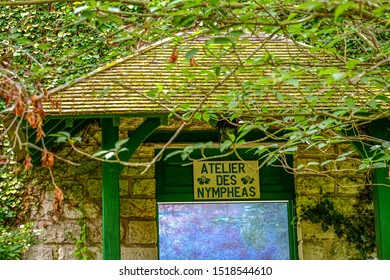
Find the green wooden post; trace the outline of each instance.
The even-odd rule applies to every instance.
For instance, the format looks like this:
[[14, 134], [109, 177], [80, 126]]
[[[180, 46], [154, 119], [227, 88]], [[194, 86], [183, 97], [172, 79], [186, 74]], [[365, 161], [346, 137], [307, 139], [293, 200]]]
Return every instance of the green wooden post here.
[[[110, 163], [104, 162], [102, 168], [102, 236], [103, 258], [105, 260], [120, 260], [121, 256], [120, 249], [120, 221], [119, 188], [119, 163]], [[102, 137], [102, 149], [107, 150], [113, 148], [119, 137], [118, 128], [114, 123], [112, 118], [101, 119]]]
[[[375, 229], [377, 252], [378, 258], [384, 260], [390, 260], [390, 190], [389, 167], [374, 170], [373, 177], [373, 181], [375, 185], [373, 190], [375, 225]], [[382, 119], [372, 123], [370, 128], [372, 136], [388, 141], [389, 139], [388, 129], [390, 128], [388, 119]]]

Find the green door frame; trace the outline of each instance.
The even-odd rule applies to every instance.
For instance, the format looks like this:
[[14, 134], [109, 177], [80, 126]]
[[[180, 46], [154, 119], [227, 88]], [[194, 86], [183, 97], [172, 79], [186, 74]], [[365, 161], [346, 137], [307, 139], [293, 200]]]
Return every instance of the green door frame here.
[[[390, 260], [390, 193], [389, 166], [386, 168], [379, 168], [374, 170], [373, 175], [373, 181], [374, 185], [373, 190], [374, 211], [375, 225], [375, 230], [377, 253], [378, 258], [382, 260]], [[377, 138], [384, 140], [389, 141], [389, 119], [381, 119], [370, 123], [370, 127], [371, 135]]]
[[[373, 169], [373, 199], [374, 209], [375, 231], [377, 254], [378, 259], [385, 260], [390, 260], [390, 190], [389, 167], [385, 168]], [[369, 125], [369, 129], [371, 136], [382, 140], [389, 141], [389, 131], [390, 127], [388, 119], [383, 118], [372, 122]], [[370, 148], [371, 146], [366, 143], [358, 141], [351, 141], [351, 144], [363, 159], [374, 155]], [[352, 128], [342, 133], [348, 136], [356, 136], [357, 132]]]
[[[102, 167], [102, 248], [104, 260], [121, 260], [120, 241], [120, 210], [119, 181], [120, 175], [125, 167], [117, 162], [103, 162]], [[131, 135], [124, 146], [128, 151], [120, 153], [119, 157], [121, 161], [128, 162], [136, 150], [145, 140], [149, 135], [161, 125], [161, 118], [147, 118]], [[102, 140], [102, 149], [107, 150], [112, 149], [119, 138], [118, 120], [111, 118], [101, 118]], [[116, 158], [110, 158], [111, 161]]]

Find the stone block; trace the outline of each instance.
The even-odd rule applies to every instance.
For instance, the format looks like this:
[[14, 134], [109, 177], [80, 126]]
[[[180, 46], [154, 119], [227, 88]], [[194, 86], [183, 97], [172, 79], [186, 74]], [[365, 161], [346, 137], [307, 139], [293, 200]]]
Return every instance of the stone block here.
[[299, 226], [301, 230], [302, 238], [306, 240], [315, 239], [321, 240], [328, 239], [336, 239], [337, 237], [336, 233], [334, 231], [333, 227], [329, 228], [326, 232], [323, 231], [320, 224], [314, 224], [309, 221], [300, 221]]
[[120, 187], [120, 196], [127, 196], [129, 193], [129, 180], [122, 179], [119, 181]]
[[54, 253], [53, 255], [54, 246], [38, 245], [33, 245], [35, 246], [31, 246], [25, 254], [24, 257], [25, 260], [52, 260]]
[[[58, 260], [76, 260], [80, 259], [80, 256], [74, 256], [76, 249], [74, 245], [64, 245], [66, 246], [61, 246], [58, 248], [57, 257], [58, 255]], [[101, 251], [99, 247], [87, 247], [85, 252], [83, 252], [83, 256], [87, 257], [87, 259], [92, 260], [102, 259], [102, 255]]]
[[100, 218], [100, 220], [96, 219], [97, 220], [90, 220], [86, 222], [87, 228], [87, 240], [92, 243], [94, 243], [101, 244], [102, 240], [102, 222]]
[[338, 154], [343, 154], [349, 152], [354, 152], [348, 156], [359, 156], [355, 149], [354, 148], [351, 144], [346, 143], [344, 144], [338, 144], [337, 147]]
[[77, 162], [81, 165], [80, 166], [74, 167], [72, 167], [73, 171], [74, 174], [81, 175], [88, 175], [96, 169], [100, 169], [101, 167], [101, 162], [95, 160], [91, 160], [90, 159], [86, 160], [82, 160]]
[[121, 259], [124, 260], [157, 260], [158, 256], [157, 247], [147, 248], [137, 248], [121, 247]]
[[355, 206], [357, 202], [357, 198], [355, 197], [346, 197], [348, 196], [343, 197], [339, 196], [341, 197], [333, 197], [329, 198], [333, 203], [336, 211], [347, 216], [350, 216], [355, 214]]
[[76, 181], [61, 181], [59, 184], [60, 189], [63, 191], [64, 195], [65, 198], [70, 200], [79, 201], [83, 199], [84, 197], [84, 189], [82, 185], [77, 183]]
[[358, 167], [360, 166], [362, 162], [360, 159], [356, 158], [348, 158], [348, 159], [343, 161], [339, 161], [335, 162], [335, 164], [338, 170], [343, 172], [345, 175], [348, 171], [348, 174], [353, 176], [359, 174], [362, 176], [364, 176], [365, 172], [361, 171], [358, 171]]
[[85, 134], [82, 140], [82, 144], [85, 145], [91, 145], [96, 147], [101, 145], [102, 134], [101, 133], [100, 128], [98, 129], [93, 129], [93, 131], [89, 131], [89, 133]]
[[[72, 243], [75, 238], [77, 239], [80, 235], [81, 228], [76, 221], [69, 221], [69, 220], [61, 223], [53, 224], [45, 226], [43, 232], [38, 236], [38, 240], [45, 243]], [[38, 225], [38, 228], [42, 228], [44, 224], [41, 221]]]
[[338, 186], [337, 187], [337, 193], [342, 194], [358, 195], [363, 189], [365, 186], [365, 178], [359, 177], [343, 177], [337, 179]]
[[297, 207], [296, 208], [297, 214], [299, 217], [302, 213], [303, 209], [304, 209], [307, 207], [311, 207], [309, 208], [316, 206], [320, 201], [321, 197], [319, 196], [306, 196], [298, 195], [296, 199], [296, 203]]
[[87, 188], [88, 194], [90, 198], [101, 198], [102, 196], [102, 182], [101, 180], [91, 179], [89, 181], [88, 179]]
[[144, 119], [145, 118], [138, 117], [140, 118], [121, 118], [120, 121], [119, 130], [122, 130], [126, 132], [126, 134], [128, 130], [133, 130], [137, 128], [137, 127], [143, 123]]
[[335, 190], [335, 183], [333, 179], [328, 177], [316, 176], [301, 176], [297, 178], [296, 179], [296, 192], [301, 195], [311, 195], [322, 194], [333, 193]]
[[297, 167], [301, 165], [304, 165], [304, 167], [299, 169], [300, 172], [305, 171], [309, 172], [312, 171], [317, 171], [317, 173], [320, 169], [320, 161], [319, 159], [309, 158], [296, 158], [298, 159], [294, 160], [294, 167]]
[[137, 196], [149, 196], [153, 197], [155, 196], [156, 188], [156, 183], [155, 179], [133, 179], [132, 195]]
[[154, 221], [130, 221], [128, 225], [129, 233], [129, 243], [132, 244], [151, 244], [155, 245], [157, 242], [157, 229], [156, 222]]
[[45, 198], [47, 201], [51, 201], [52, 203], [55, 199], [55, 195], [54, 191], [46, 191], [45, 194]]
[[322, 243], [315, 243], [307, 242], [302, 245], [302, 252], [303, 256], [302, 256], [304, 260], [322, 260], [324, 259], [323, 250], [324, 252]]
[[102, 260], [102, 251], [101, 247], [88, 247], [88, 248], [90, 251], [95, 260]]
[[102, 211], [101, 206], [94, 203], [84, 203], [80, 205], [81, 212], [83, 213], [83, 217], [87, 218], [88, 219], [93, 219], [100, 218], [101, 220]]
[[92, 155], [98, 151], [96, 146], [90, 145], [87, 146], [86, 144], [82, 149], [83, 151], [84, 152], [88, 154]]
[[[86, 222], [87, 228], [87, 241], [91, 243], [101, 244], [102, 240], [102, 221], [101, 219], [98, 219], [94, 220], [90, 220]], [[125, 236], [125, 230], [121, 221], [120, 228], [120, 240], [123, 240]]]
[[319, 148], [315, 147], [309, 148], [305, 145], [302, 145], [301, 147], [300, 145], [296, 154], [299, 156], [302, 155], [323, 155], [327, 154], [331, 155], [335, 153], [335, 149], [334, 145], [331, 145], [320, 150]]
[[48, 214], [51, 213], [53, 210], [53, 203], [52, 201], [44, 200], [38, 205], [40, 206], [33, 206], [31, 210], [30, 215], [31, 219], [36, 220], [41, 220], [41, 221], [45, 220], [50, 220], [51, 218], [52, 217]]
[[[152, 166], [146, 171], [145, 172], [146, 167], [144, 166], [127, 166], [125, 167], [121, 177], [124, 178], [135, 178], [133, 177], [142, 178], [154, 178], [155, 172], [155, 167], [154, 165]], [[131, 163], [137, 164], [142, 163], [146, 163], [150, 161], [149, 159], [131, 159], [130, 162]]]
[[141, 145], [141, 146], [137, 148], [137, 149], [132, 156], [132, 160], [133, 159], [145, 158], [152, 159], [154, 155], [154, 146], [152, 145]]
[[58, 260], [73, 260], [77, 259], [74, 255], [75, 250], [75, 246], [73, 245], [67, 245], [63, 246], [60, 246], [58, 249]]
[[154, 199], [143, 199], [129, 198], [125, 198], [120, 200], [120, 207], [121, 217], [130, 218], [143, 218], [154, 219], [156, 214], [156, 203]]
[[82, 218], [83, 214], [81, 210], [69, 204], [64, 204], [63, 209], [63, 214], [65, 218], [72, 219], [77, 219], [75, 220]]
[[346, 241], [342, 240], [343, 241], [338, 241], [334, 242], [330, 249], [329, 255], [331, 260], [348, 260], [355, 259], [359, 258], [359, 254], [358, 250], [351, 245]]

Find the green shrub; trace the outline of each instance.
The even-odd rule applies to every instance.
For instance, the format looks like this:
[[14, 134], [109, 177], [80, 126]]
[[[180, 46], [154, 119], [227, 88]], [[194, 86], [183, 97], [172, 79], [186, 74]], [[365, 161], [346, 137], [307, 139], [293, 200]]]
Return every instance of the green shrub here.
[[23, 255], [27, 250], [35, 241], [36, 236], [40, 232], [37, 230], [32, 228], [32, 223], [27, 223], [22, 225], [15, 229], [5, 226], [0, 225], [0, 260], [18, 260], [22, 259]]

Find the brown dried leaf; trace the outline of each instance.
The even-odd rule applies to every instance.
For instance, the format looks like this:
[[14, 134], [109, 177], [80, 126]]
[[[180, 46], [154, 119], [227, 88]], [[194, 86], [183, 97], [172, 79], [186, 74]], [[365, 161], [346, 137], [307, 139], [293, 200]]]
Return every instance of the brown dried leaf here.
[[60, 205], [64, 199], [64, 196], [62, 190], [57, 186], [56, 185], [54, 191], [55, 197], [55, 201]]
[[41, 162], [43, 167], [51, 168], [53, 166], [54, 162], [54, 157], [53, 153], [49, 152], [46, 150], [45, 149], [42, 153]]
[[41, 138], [46, 136], [41, 126], [38, 126], [37, 131], [36, 142], [38, 142]]
[[196, 62], [194, 58], [192, 56], [190, 59], [190, 65], [194, 67], [197, 66], [199, 66]]
[[172, 51], [169, 62], [171, 63], [175, 63], [177, 61], [178, 57], [177, 47], [175, 46]]
[[31, 112], [27, 113], [25, 118], [32, 128], [37, 128], [38, 126], [38, 117], [34, 112]]
[[18, 116], [22, 116], [23, 112], [24, 114], [25, 105], [21, 99], [17, 99], [15, 103], [14, 109], [13, 110], [15, 115]]
[[29, 155], [27, 155], [24, 160], [24, 170], [27, 171], [33, 168], [32, 159]]

